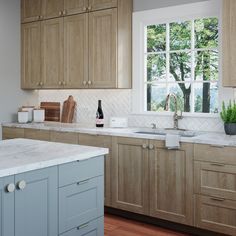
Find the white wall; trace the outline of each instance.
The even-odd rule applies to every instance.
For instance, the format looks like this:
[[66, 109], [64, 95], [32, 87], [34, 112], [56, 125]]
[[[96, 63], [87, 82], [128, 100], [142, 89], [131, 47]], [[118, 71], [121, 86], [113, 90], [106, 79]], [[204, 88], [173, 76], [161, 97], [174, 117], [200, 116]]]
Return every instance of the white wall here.
[[[30, 106], [29, 99], [33, 105], [37, 103], [37, 99], [36, 92], [25, 92], [20, 89], [20, 0], [0, 0], [0, 123], [12, 121], [16, 120], [16, 112], [19, 106], [26, 104]], [[0, 140], [1, 138], [1, 127], [0, 129]]]

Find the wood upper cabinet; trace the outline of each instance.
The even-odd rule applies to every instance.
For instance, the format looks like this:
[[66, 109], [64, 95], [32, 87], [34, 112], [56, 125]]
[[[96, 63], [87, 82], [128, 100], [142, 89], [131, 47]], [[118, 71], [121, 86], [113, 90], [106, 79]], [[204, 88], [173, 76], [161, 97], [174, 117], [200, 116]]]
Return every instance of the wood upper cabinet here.
[[112, 205], [113, 207], [141, 214], [148, 214], [149, 210], [149, 181], [148, 168], [149, 164], [148, 151], [148, 140], [128, 138], [113, 137], [112, 154]]
[[64, 0], [42, 0], [42, 11], [43, 19], [47, 19], [54, 18], [58, 17], [63, 16], [64, 6]]
[[236, 87], [236, 78], [235, 80], [236, 68], [235, 66], [236, 62], [236, 1], [234, 0], [223, 0], [223, 22], [222, 26], [223, 30], [222, 34], [223, 38], [223, 44], [222, 48], [223, 58], [223, 81], [222, 79], [223, 86], [228, 87]]
[[81, 14], [70, 16], [64, 18], [64, 82], [64, 86], [68, 88], [82, 88], [86, 87], [88, 79], [88, 13], [85, 14]]
[[22, 23], [31, 22], [36, 21], [41, 19], [42, 9], [42, 0], [21, 0], [21, 19]]
[[21, 30], [21, 79], [21, 87], [25, 89], [35, 89], [40, 87], [41, 75], [41, 43], [40, 39], [41, 33], [41, 23], [39, 22], [31, 22], [33, 23], [23, 24]]
[[88, 1], [90, 0], [64, 0], [64, 7], [65, 13], [66, 15], [70, 15], [86, 12], [89, 4]]
[[64, 77], [64, 72], [63, 65], [64, 67], [63, 58], [63, 39], [64, 33], [63, 35], [64, 30], [63, 25], [63, 18], [49, 19], [51, 20], [42, 21], [41, 44], [42, 42], [42, 82], [41, 86], [44, 88], [60, 88], [62, 85]]
[[88, 83], [89, 87], [93, 88], [116, 88], [117, 75], [116, 70], [117, 66], [117, 8], [93, 12], [89, 14], [89, 79]]
[[158, 141], [150, 141], [150, 145], [154, 148], [150, 152], [150, 214], [151, 216], [175, 222], [189, 225], [193, 225], [193, 145], [189, 144], [181, 144], [181, 148], [178, 150], [169, 150], [164, 147], [164, 142]]
[[89, 0], [89, 4], [88, 9], [90, 11], [94, 11], [104, 9], [112, 8], [117, 7], [117, 0]]

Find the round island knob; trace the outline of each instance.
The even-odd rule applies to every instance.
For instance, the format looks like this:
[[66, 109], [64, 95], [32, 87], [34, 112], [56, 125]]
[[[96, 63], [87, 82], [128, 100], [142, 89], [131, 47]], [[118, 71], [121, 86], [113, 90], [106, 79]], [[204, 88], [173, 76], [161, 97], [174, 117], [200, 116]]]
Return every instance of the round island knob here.
[[18, 182], [17, 187], [21, 190], [25, 189], [26, 185], [26, 183], [23, 179], [22, 181]]
[[11, 183], [6, 186], [6, 190], [9, 194], [10, 193], [14, 192], [15, 188], [15, 185], [12, 183]]

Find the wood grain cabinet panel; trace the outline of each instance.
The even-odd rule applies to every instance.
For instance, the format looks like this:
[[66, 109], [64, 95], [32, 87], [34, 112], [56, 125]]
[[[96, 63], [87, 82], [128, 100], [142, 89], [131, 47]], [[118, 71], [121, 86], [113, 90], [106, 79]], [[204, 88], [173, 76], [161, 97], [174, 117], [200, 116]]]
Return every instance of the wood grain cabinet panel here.
[[40, 39], [41, 35], [41, 23], [39, 22], [35, 22], [31, 23], [23, 24], [21, 30], [21, 43], [22, 47], [21, 62], [21, 87], [25, 89], [36, 89], [40, 87], [41, 75], [41, 43]]
[[195, 209], [196, 213], [195, 218], [195, 225], [200, 228], [206, 229], [229, 235], [235, 236], [236, 234], [236, 201], [232, 201], [208, 196], [196, 195]]
[[43, 19], [47, 19], [54, 18], [58, 17], [63, 16], [64, 4], [64, 0], [42, 0], [42, 11]]
[[40, 20], [42, 11], [42, 0], [21, 0], [21, 19], [22, 23], [31, 22], [35, 21]]
[[72, 144], [78, 144], [78, 135], [77, 133], [67, 132], [63, 132], [51, 131], [50, 134], [50, 141], [57, 142]]
[[84, 14], [81, 14], [70, 16], [64, 18], [64, 77], [65, 83], [64, 87], [69, 88], [85, 88], [86, 86], [85, 81], [87, 84], [88, 78], [88, 13]]
[[176, 222], [189, 225], [193, 225], [193, 188], [192, 190], [193, 182], [193, 167], [192, 169], [193, 161], [193, 146], [190, 144], [182, 144], [180, 150], [168, 150], [164, 147], [159, 146], [160, 142], [151, 142], [154, 149], [150, 151], [150, 214], [151, 216]]
[[105, 9], [117, 7], [117, 0], [89, 0], [89, 10], [92, 11], [100, 10]]
[[149, 166], [148, 149], [145, 147], [148, 146], [148, 140], [128, 138], [113, 137], [112, 156], [112, 206], [120, 209], [142, 214], [148, 214], [149, 210], [149, 185], [148, 164]]
[[86, 12], [88, 7], [88, 0], [64, 0], [64, 5], [65, 13], [66, 15], [70, 15]]
[[50, 141], [50, 131], [46, 130], [29, 129], [28, 129], [25, 129], [24, 133], [25, 133], [24, 137], [28, 139], [40, 140], [45, 141]]
[[64, 38], [63, 18], [54, 18], [56, 19], [47, 20], [42, 22], [42, 32], [41, 36], [42, 50], [42, 83], [43, 81], [42, 88], [61, 88], [64, 76], [63, 71], [64, 73], [63, 65], [64, 67], [63, 60], [63, 36]]
[[95, 135], [83, 134], [79, 134], [79, 144], [82, 145], [93, 146], [100, 147], [109, 148], [109, 154], [105, 156], [104, 164], [105, 174], [105, 193], [104, 191], [105, 205], [107, 206], [111, 206], [111, 173], [112, 153], [112, 144], [111, 137], [107, 136]]
[[2, 130], [2, 136], [3, 140], [9, 139], [20, 138], [24, 138], [24, 129], [22, 128], [17, 128], [3, 127]]
[[116, 70], [117, 58], [117, 9], [109, 9], [100, 11], [92, 12], [89, 15], [89, 79], [88, 83], [90, 88], [116, 88], [117, 74]]

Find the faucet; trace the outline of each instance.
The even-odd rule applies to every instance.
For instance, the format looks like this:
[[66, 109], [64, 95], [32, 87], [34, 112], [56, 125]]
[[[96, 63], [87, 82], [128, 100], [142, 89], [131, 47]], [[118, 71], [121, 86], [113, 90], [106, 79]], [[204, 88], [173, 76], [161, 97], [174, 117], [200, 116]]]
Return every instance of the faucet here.
[[178, 115], [178, 110], [177, 112], [178, 107], [177, 96], [175, 94], [171, 93], [169, 93], [166, 98], [165, 109], [167, 111], [169, 110], [170, 98], [173, 97], [174, 99], [175, 109], [173, 118], [174, 124], [174, 129], [178, 130], [179, 129], [178, 124], [178, 120], [183, 118], [182, 114], [182, 110], [181, 113], [181, 115]]

